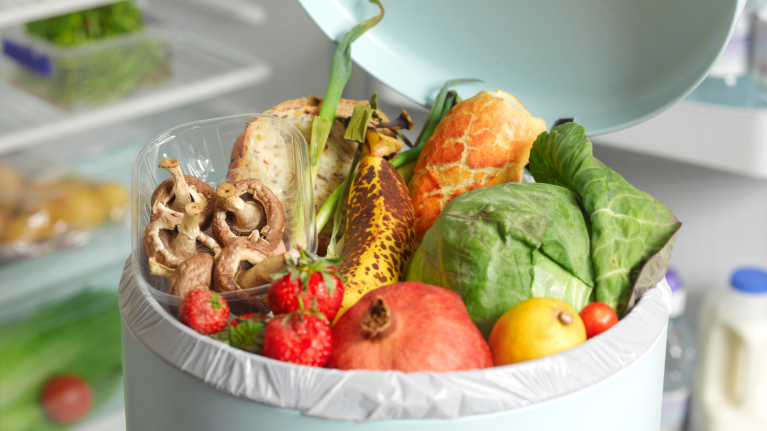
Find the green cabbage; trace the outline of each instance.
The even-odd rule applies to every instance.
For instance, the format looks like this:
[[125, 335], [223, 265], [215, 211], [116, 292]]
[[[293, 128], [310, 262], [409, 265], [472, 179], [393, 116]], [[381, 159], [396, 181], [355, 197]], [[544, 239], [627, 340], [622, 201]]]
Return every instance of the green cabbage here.
[[650, 196], [634, 188], [592, 156], [591, 146], [582, 127], [570, 122], [538, 137], [531, 152], [530, 169], [538, 183], [511, 183], [476, 189], [456, 197], [444, 208], [412, 258], [405, 275], [407, 281], [418, 281], [451, 289], [461, 296], [475, 324], [487, 336], [498, 318], [513, 305], [532, 297], [552, 297], [564, 300], [577, 311], [595, 300], [605, 302], [621, 313], [627, 309], [634, 285], [638, 282], [651, 287], [663, 277], [674, 240], [680, 224], [670, 211]]

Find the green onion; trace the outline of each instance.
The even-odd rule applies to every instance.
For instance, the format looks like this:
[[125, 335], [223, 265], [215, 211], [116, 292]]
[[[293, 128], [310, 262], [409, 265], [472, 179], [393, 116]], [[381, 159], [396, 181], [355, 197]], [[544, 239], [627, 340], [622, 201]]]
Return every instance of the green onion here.
[[351, 52], [351, 44], [366, 31], [376, 25], [384, 17], [384, 8], [379, 0], [369, 0], [379, 6], [381, 10], [378, 15], [362, 22], [345, 34], [338, 46], [334, 55], [329, 83], [320, 110], [319, 115], [314, 117], [312, 127], [312, 134], [309, 147], [311, 163], [312, 187], [314, 187], [319, 169], [319, 162], [334, 120], [342, 92], [350, 76], [352, 67]]
[[446, 82], [438, 94], [427, 118], [427, 120], [416, 141], [416, 146], [408, 150], [401, 153], [391, 161], [392, 166], [397, 168], [409, 162], [417, 160], [426, 142], [432, 134], [441, 120], [452, 106], [449, 106], [445, 111], [446, 103], [446, 98], [449, 87], [467, 82], [481, 82], [480, 80], [474, 79], [459, 79]]
[[[336, 239], [340, 226], [342, 218], [342, 205], [339, 204], [340, 200], [339, 198], [335, 205], [335, 214], [332, 234], [328, 248], [326, 253], [328, 257], [339, 257], [341, 253], [336, 253]], [[343, 193], [341, 197], [343, 199], [348, 199], [348, 197], [357, 166], [361, 158], [362, 150], [362, 145], [358, 143], [358, 147], [347, 177], [343, 183]], [[340, 185], [337, 189], [341, 189]]]
[[[391, 161], [391, 165], [396, 169], [411, 162], [415, 162], [420, 154], [424, 146], [440, 121], [460, 99], [454, 91], [448, 91], [448, 87], [465, 82], [482, 82], [475, 79], [459, 79], [446, 82], [438, 94], [427, 118], [427, 122], [418, 137], [416, 146], [401, 153]], [[317, 232], [321, 231], [330, 219], [331, 214], [338, 213], [337, 209], [346, 185], [351, 183], [354, 172], [354, 168], [350, 174], [327, 198], [317, 214], [316, 220]], [[397, 170], [402, 174], [412, 176], [413, 169]], [[334, 233], [332, 239], [336, 238]], [[373, 100], [371, 97], [371, 105]], [[406, 182], [410, 179], [406, 178]]]
[[353, 112], [343, 138], [345, 139], [361, 142], [365, 141], [368, 125], [375, 111], [366, 105], [356, 105], [353, 110]]

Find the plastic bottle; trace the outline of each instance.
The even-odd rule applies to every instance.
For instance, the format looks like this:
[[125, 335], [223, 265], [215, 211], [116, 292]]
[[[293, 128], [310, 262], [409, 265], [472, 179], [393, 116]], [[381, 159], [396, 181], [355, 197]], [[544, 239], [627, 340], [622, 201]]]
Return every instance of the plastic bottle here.
[[767, 271], [753, 268], [742, 268], [732, 274], [731, 288], [711, 295], [703, 312], [703, 342], [699, 392], [703, 416], [703, 427], [705, 431], [767, 431]]
[[694, 375], [694, 361], [696, 354], [694, 335], [682, 316], [686, 305], [686, 291], [675, 271], [670, 268], [666, 275], [666, 279], [672, 291], [671, 304], [671, 312], [668, 325], [667, 342], [661, 417], [661, 431], [682, 431], [688, 412], [691, 386], [691, 381]]

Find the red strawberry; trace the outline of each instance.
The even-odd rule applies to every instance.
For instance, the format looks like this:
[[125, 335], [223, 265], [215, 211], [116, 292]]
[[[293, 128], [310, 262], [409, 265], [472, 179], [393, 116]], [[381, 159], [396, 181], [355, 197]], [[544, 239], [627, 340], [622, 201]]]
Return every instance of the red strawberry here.
[[206, 289], [196, 289], [189, 292], [184, 298], [180, 306], [178, 319], [182, 323], [188, 326], [201, 334], [208, 335], [216, 333], [222, 330], [226, 325], [230, 310], [228, 305], [224, 299], [214, 291]]
[[328, 361], [332, 347], [332, 332], [329, 324], [324, 315], [311, 311], [298, 310], [289, 314], [271, 319], [267, 325], [264, 334], [263, 355], [270, 358], [292, 363], [310, 366], [321, 367]]
[[306, 255], [301, 249], [301, 257], [297, 262], [289, 261], [285, 270], [273, 276], [274, 280], [271, 284], [268, 294], [268, 301], [272, 311], [276, 315], [286, 314], [304, 308], [314, 307], [315, 301], [317, 311], [332, 319], [338, 312], [342, 304], [344, 291], [343, 292], [342, 278], [334, 266], [340, 263], [340, 259], [320, 258]]

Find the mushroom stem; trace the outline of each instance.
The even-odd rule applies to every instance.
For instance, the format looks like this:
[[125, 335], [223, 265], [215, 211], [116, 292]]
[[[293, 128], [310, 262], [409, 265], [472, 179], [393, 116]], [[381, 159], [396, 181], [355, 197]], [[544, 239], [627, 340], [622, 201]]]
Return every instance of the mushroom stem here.
[[286, 252], [265, 259], [246, 271], [239, 272], [236, 277], [236, 281], [239, 286], [244, 289], [263, 285], [271, 282], [271, 275], [280, 271], [286, 267], [286, 263], [292, 256]]
[[180, 161], [173, 159], [165, 159], [157, 166], [164, 169], [165, 169], [170, 173], [174, 180], [174, 185], [171, 193], [175, 196], [175, 199], [170, 206], [171, 209], [178, 212], [182, 212], [186, 205], [193, 202], [191, 190], [186, 181], [180, 167]]
[[189, 203], [184, 208], [184, 212], [181, 223], [177, 226], [178, 231], [178, 235], [169, 242], [169, 247], [172, 252], [183, 260], [188, 259], [197, 255], [197, 244], [196, 246], [197, 237], [200, 231], [198, 223], [199, 216], [202, 211], [202, 206], [197, 203]]
[[234, 226], [241, 231], [246, 232], [255, 230], [261, 222], [263, 218], [263, 211], [257, 202], [251, 201], [246, 202], [236, 194], [236, 189], [233, 185], [225, 183], [218, 187], [217, 192], [218, 197], [225, 199], [225, 206], [227, 211], [233, 213], [235, 217], [235, 221]]

